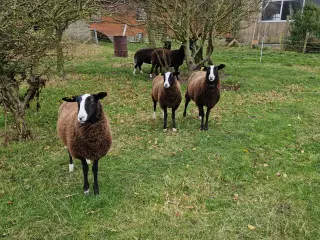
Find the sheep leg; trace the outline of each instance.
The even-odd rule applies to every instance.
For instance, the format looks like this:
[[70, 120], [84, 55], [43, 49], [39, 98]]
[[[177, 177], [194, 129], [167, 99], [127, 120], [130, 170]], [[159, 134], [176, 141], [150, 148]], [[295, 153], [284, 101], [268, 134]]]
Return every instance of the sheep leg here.
[[178, 130], [176, 128], [175, 117], [175, 113], [176, 109], [172, 108], [172, 129], [174, 132]]
[[155, 66], [157, 65], [153, 64], [152, 65], [150, 74], [150, 78], [152, 78], [153, 74], [152, 76]]
[[74, 166], [72, 157], [68, 149], [69, 159], [69, 172], [73, 172], [74, 170]]
[[180, 67], [174, 67], [175, 73], [177, 74], [176, 77], [178, 81], [179, 79], [179, 73], [178, 75], [179, 69], [178, 68]]
[[84, 194], [89, 194], [89, 189], [88, 174], [88, 169], [89, 171], [88, 165], [86, 161], [86, 159], [82, 158], [84, 159], [81, 159], [82, 164], [83, 168], [84, 182]]
[[92, 171], [94, 175], [94, 184], [93, 188], [94, 190], [94, 194], [97, 195], [99, 194], [98, 177], [98, 160], [94, 160], [96, 161], [93, 161]]
[[201, 123], [200, 130], [205, 130], [204, 127], [204, 112], [203, 105], [199, 105], [198, 107], [199, 111], [199, 115], [201, 118]]
[[211, 108], [207, 108], [206, 116], [206, 120], [205, 125], [203, 130], [208, 130], [208, 120]]
[[153, 101], [154, 105], [153, 106], [154, 110], [152, 118], [155, 119], [156, 119], [156, 109], [157, 101]]
[[164, 116], [164, 124], [163, 131], [166, 131], [167, 129], [167, 107], [165, 107], [163, 108]]
[[185, 107], [183, 115], [183, 117], [186, 117], [186, 113], [187, 107], [191, 99], [189, 95], [186, 93], [185, 98]]

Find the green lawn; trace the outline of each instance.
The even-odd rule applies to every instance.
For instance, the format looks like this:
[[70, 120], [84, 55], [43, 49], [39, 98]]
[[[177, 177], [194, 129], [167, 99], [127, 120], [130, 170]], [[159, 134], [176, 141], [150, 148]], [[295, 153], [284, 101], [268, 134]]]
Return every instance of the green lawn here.
[[[178, 132], [163, 132], [161, 114], [158, 108], [156, 121], [152, 121], [151, 81], [147, 75], [151, 65], [143, 65], [145, 74], [132, 75], [134, 53], [142, 44], [129, 44], [129, 58], [114, 58], [111, 43], [99, 47], [83, 46], [75, 51], [73, 59], [66, 67], [68, 75], [64, 81], [51, 77], [41, 95], [41, 108], [38, 113], [32, 110], [28, 112], [28, 120], [33, 130], [33, 140], [25, 142], [11, 142], [8, 147], [0, 147], [0, 238], [7, 239], [163, 239], [173, 240], [188, 239], [320, 239], [320, 64], [320, 55], [292, 53], [268, 50], [264, 53], [263, 62], [259, 63], [259, 51], [246, 48], [216, 49], [212, 57], [216, 64], [225, 63], [226, 67], [222, 72], [222, 85], [228, 89], [238, 85], [239, 91], [223, 91], [220, 101], [211, 113], [208, 131], [201, 132], [195, 104], [190, 103], [186, 120], [182, 117], [184, 100], [178, 110], [177, 117]], [[109, 118], [113, 133], [113, 146], [107, 156], [101, 159], [99, 172], [100, 196], [83, 196], [83, 178], [80, 160], [75, 160], [75, 172], [68, 173], [68, 154], [56, 135], [57, 111], [63, 96], [107, 91], [108, 95], [102, 102]], [[4, 130], [4, 114], [0, 109], [0, 128]], [[185, 65], [182, 69], [182, 79], [187, 77]], [[93, 176], [90, 170], [89, 179], [92, 188]], [[183, 95], [187, 86], [182, 84]], [[256, 229], [249, 229], [249, 223]], [[9, 124], [13, 122], [9, 116]]]

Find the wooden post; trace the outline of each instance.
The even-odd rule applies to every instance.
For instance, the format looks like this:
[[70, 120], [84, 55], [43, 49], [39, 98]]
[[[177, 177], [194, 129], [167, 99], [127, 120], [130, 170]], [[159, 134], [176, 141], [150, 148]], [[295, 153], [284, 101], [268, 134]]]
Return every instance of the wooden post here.
[[280, 50], [283, 50], [283, 37], [284, 33], [282, 30], [279, 38], [280, 48]]
[[98, 41], [97, 32], [95, 28], [94, 30], [94, 38], [97, 46], [98, 45], [99, 45]]
[[305, 53], [307, 44], [309, 37], [309, 31], [307, 30], [305, 39], [303, 49], [303, 53]]

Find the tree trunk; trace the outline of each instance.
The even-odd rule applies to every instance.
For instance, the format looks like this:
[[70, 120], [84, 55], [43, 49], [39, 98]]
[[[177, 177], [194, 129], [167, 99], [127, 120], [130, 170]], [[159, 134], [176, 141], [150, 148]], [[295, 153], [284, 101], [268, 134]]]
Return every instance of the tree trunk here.
[[63, 53], [62, 40], [63, 30], [59, 29], [56, 29], [56, 45], [57, 63], [57, 74], [62, 77], [63, 77], [65, 73], [64, 70], [64, 57]]
[[16, 129], [16, 137], [13, 138], [16, 140], [23, 140], [31, 137], [31, 133], [28, 127], [25, 117], [26, 112], [25, 110], [25, 106], [24, 102], [20, 99], [19, 94], [19, 90], [18, 83], [13, 82], [9, 80], [6, 76], [0, 76], [1, 80], [0, 85], [0, 102], [2, 102], [3, 106], [11, 112], [15, 121]]

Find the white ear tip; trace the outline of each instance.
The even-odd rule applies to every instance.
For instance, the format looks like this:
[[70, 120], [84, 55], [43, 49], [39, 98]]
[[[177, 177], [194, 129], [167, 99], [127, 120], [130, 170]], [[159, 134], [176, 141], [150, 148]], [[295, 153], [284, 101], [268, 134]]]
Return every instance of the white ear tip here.
[[69, 172], [73, 172], [74, 170], [74, 164], [69, 164]]
[[156, 112], [153, 112], [152, 117], [154, 119], [156, 119]]
[[83, 194], [88, 195], [89, 193], [89, 189], [83, 192], [85, 193]]
[[87, 164], [91, 164], [91, 160], [87, 159], [86, 160]]

